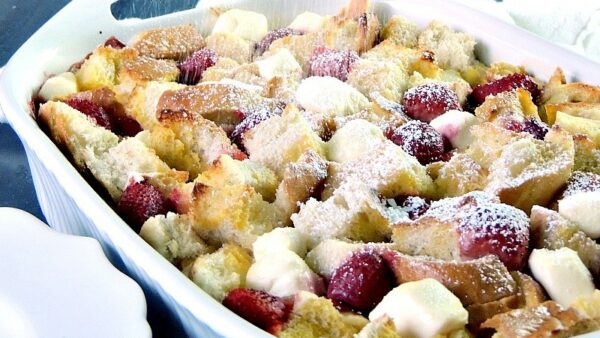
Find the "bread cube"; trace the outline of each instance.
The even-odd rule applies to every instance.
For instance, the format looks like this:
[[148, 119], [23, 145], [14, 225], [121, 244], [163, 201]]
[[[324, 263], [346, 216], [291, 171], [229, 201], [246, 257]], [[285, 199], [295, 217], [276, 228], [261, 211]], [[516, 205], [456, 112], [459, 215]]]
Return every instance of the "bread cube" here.
[[209, 167], [207, 163], [191, 150], [190, 147], [179, 140], [173, 130], [157, 125], [151, 130], [145, 130], [134, 136], [141, 141], [149, 148], [153, 150], [159, 158], [171, 167], [178, 170], [189, 172], [190, 179], [193, 179], [205, 169]]
[[106, 129], [97, 125], [95, 121], [77, 110], [62, 102], [50, 101], [40, 106], [39, 115], [41, 122], [47, 126], [53, 140], [60, 146], [66, 148], [72, 157], [75, 164], [80, 170], [91, 169], [90, 164], [95, 161], [110, 149], [118, 144], [119, 140], [118, 136]]
[[279, 225], [278, 219], [275, 208], [263, 199], [261, 195], [257, 193], [251, 185], [229, 185], [214, 187], [196, 183], [193, 192], [193, 197], [188, 214], [197, 233], [210, 244], [219, 245], [223, 243], [234, 243], [246, 249], [251, 249], [253, 243], [257, 237], [272, 230]]
[[286, 165], [297, 161], [307, 150], [311, 150], [320, 156], [324, 155], [323, 143], [319, 137], [314, 133], [300, 113], [297, 108], [289, 105], [281, 116], [274, 116], [261, 123], [249, 131], [245, 133], [244, 140], [244, 144], [249, 155], [250, 160], [261, 164], [276, 172], [279, 177], [283, 177]]
[[432, 179], [428, 175], [424, 167], [413, 157], [405, 152], [398, 146], [386, 140], [374, 148], [361, 159], [340, 164], [331, 163], [330, 170], [322, 196], [324, 198], [331, 196], [335, 190], [345, 182], [352, 181], [358, 181], [362, 182], [382, 196], [390, 198], [401, 195], [409, 195], [430, 196], [434, 194], [434, 187]]
[[240, 64], [247, 63], [251, 61], [254, 50], [254, 42], [245, 39], [232, 33], [226, 32], [214, 32], [205, 39], [206, 47], [216, 52], [219, 57], [225, 57], [234, 60]]
[[465, 33], [454, 31], [444, 24], [439, 21], [432, 21], [419, 36], [418, 41], [418, 47], [422, 49], [433, 51], [440, 66], [445, 69], [449, 68], [461, 71], [466, 69], [475, 61], [474, 48], [476, 43], [471, 36]]
[[188, 273], [189, 278], [196, 284], [216, 300], [221, 302], [230, 291], [234, 289], [246, 286], [246, 275], [252, 262], [252, 258], [248, 251], [234, 244], [224, 244], [220, 249], [213, 253], [200, 256], [195, 259]]
[[309, 149], [301, 155], [299, 159], [295, 162], [287, 164], [284, 170], [282, 179], [277, 188], [274, 203], [274, 207], [276, 208], [281, 221], [290, 226], [290, 216], [298, 211], [300, 203], [304, 203], [310, 197], [315, 194], [325, 181], [327, 174], [328, 163], [319, 155], [315, 152]]
[[187, 216], [170, 212], [165, 215], [159, 215], [149, 218], [143, 225], [140, 231], [140, 236], [166, 259], [173, 263], [178, 264], [181, 260], [194, 259], [200, 255], [208, 253], [210, 249], [202, 239], [195, 233]]
[[390, 40], [399, 45], [404, 47], [413, 48], [417, 47], [419, 32], [419, 28], [412, 22], [404, 17], [398, 15], [394, 15], [386, 23], [381, 32], [381, 38], [384, 40]]
[[192, 54], [193, 52], [202, 48], [205, 44], [203, 39], [199, 32], [191, 25], [181, 25], [177, 26], [147, 30], [136, 35], [131, 42], [132, 47], [138, 51], [142, 56], [146, 56], [157, 59], [166, 59], [181, 60]]
[[356, 119], [348, 122], [341, 128], [336, 131], [326, 145], [329, 160], [340, 163], [344, 163], [358, 160], [373, 150], [378, 144], [382, 143], [386, 139], [381, 130], [376, 126], [362, 119]]
[[331, 301], [323, 297], [319, 297], [309, 292], [301, 292], [295, 298], [294, 307], [292, 312], [290, 318], [281, 331], [278, 332], [278, 336], [282, 338], [313, 337], [351, 337], [360, 331], [363, 326], [367, 324], [366, 319], [353, 315], [342, 314], [336, 309]]
[[221, 155], [211, 167], [200, 175], [195, 181], [213, 187], [219, 187], [227, 185], [249, 185], [267, 201], [273, 201], [275, 198], [275, 192], [278, 186], [278, 180], [275, 174], [269, 169], [259, 164], [245, 160], [245, 161], [234, 160], [228, 155]]
[[390, 222], [386, 211], [376, 193], [361, 181], [348, 181], [335, 190], [334, 194], [326, 200], [320, 202], [312, 198], [300, 207], [300, 211], [291, 217], [295, 227], [308, 236], [311, 248], [323, 240], [334, 238], [357, 240], [368, 242], [385, 240], [391, 233]]
[[348, 78], [347, 83], [351, 85], [367, 97], [372, 99], [370, 94], [377, 92], [387, 99], [396, 102], [400, 102], [403, 94], [406, 91], [408, 83], [408, 77], [407, 72], [401, 63], [387, 60], [369, 59], [360, 59], [352, 65]]
[[172, 169], [157, 156], [154, 151], [145, 146], [146, 145], [136, 138], [126, 138], [105, 153], [96, 161], [89, 165], [91, 170], [94, 175], [105, 187], [116, 202], [119, 199], [123, 191], [127, 186], [131, 177], [146, 177], [152, 185], [156, 187], [165, 196], [169, 196], [172, 190], [176, 187], [186, 182], [188, 178], [188, 173], [177, 171]]

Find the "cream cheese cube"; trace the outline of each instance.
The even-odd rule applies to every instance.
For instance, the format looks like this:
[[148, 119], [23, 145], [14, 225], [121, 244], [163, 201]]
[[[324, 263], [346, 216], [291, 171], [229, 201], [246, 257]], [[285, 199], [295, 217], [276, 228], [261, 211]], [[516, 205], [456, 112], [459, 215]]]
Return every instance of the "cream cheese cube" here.
[[244, 39], [256, 42], [260, 41], [268, 32], [268, 23], [266, 17], [262, 14], [255, 12], [238, 9], [231, 9], [219, 16], [212, 30], [212, 34], [224, 32], [236, 35]]
[[321, 275], [327, 278], [331, 277], [336, 269], [340, 266], [355, 252], [361, 249], [363, 245], [355, 243], [351, 243], [336, 239], [327, 239], [320, 243], [307, 254], [306, 261], [312, 269]]
[[336, 78], [327, 76], [325, 77], [314, 76], [305, 79], [300, 83], [295, 96], [297, 102], [306, 110], [324, 114], [330, 116], [344, 116], [359, 112], [369, 106], [369, 102], [367, 98], [356, 89], [348, 84]]
[[472, 143], [473, 139], [470, 130], [471, 127], [479, 123], [477, 118], [472, 114], [468, 112], [457, 110], [451, 110], [437, 117], [430, 122], [430, 125], [444, 136], [449, 139], [453, 147], [460, 149], [466, 148]]
[[57, 99], [66, 97], [77, 92], [78, 90], [77, 82], [76, 78], [74, 74], [70, 72], [65, 72], [50, 78], [44, 83], [39, 92], [38, 96], [47, 101], [49, 101]]
[[268, 255], [273, 255], [277, 256], [281, 251], [291, 251], [295, 253], [300, 257], [305, 257], [307, 250], [307, 240], [304, 234], [301, 233], [298, 229], [290, 227], [286, 227], [284, 228], [277, 228], [268, 233], [264, 234], [257, 238], [253, 245], [253, 253], [254, 257], [257, 261]]
[[564, 247], [558, 250], [536, 249], [531, 253], [529, 260], [529, 265], [534, 277], [544, 288], [553, 300], [565, 307], [569, 307], [578, 297], [584, 297], [591, 296], [595, 288], [590, 273], [574, 250]]
[[326, 17], [320, 15], [312, 12], [307, 11], [298, 15], [288, 27], [292, 29], [300, 31], [305, 33], [309, 33], [318, 31], [321, 27]]
[[581, 230], [587, 234], [591, 238], [596, 239], [600, 237], [600, 194], [599, 190], [594, 192], [590, 192], [578, 193], [567, 197], [560, 201], [559, 202], [559, 213], [566, 218], [579, 225]]
[[246, 278], [246, 285], [250, 288], [265, 291], [273, 295], [280, 297], [292, 296], [301, 291], [308, 291], [317, 294], [322, 293], [324, 288], [320, 277], [313, 272], [308, 266], [303, 259], [293, 252], [288, 250], [283, 250], [275, 254], [265, 255], [252, 264], [248, 271]]
[[428, 338], [446, 334], [452, 331], [463, 328], [466, 324], [468, 319], [468, 313], [463, 307], [459, 299], [436, 280], [428, 278], [419, 281], [404, 283], [390, 291], [369, 315], [369, 320], [374, 321], [386, 315], [393, 320], [397, 331], [401, 336]]

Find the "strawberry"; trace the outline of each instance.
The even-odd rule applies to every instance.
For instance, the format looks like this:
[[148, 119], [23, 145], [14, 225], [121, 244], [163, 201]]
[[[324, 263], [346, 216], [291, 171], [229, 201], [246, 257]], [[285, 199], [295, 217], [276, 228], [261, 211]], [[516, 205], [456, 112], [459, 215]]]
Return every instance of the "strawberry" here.
[[216, 64], [218, 57], [215, 51], [207, 48], [203, 48], [195, 52], [183, 61], [178, 64], [180, 74], [178, 82], [190, 85], [195, 85], [201, 80], [203, 72], [210, 67]]
[[430, 82], [409, 89], [404, 95], [403, 101], [407, 114], [412, 118], [420, 120], [424, 122], [428, 122], [448, 111], [454, 109], [461, 109], [457, 94], [453, 91], [444, 83]]
[[523, 124], [523, 131], [529, 133], [539, 140], [543, 140], [546, 134], [549, 130], [548, 125], [542, 121], [534, 118], [530, 118], [525, 120]]
[[145, 180], [138, 182], [132, 179], [124, 191], [117, 205], [117, 211], [129, 224], [137, 233], [145, 221], [151, 217], [160, 214], [165, 214], [172, 209], [171, 205], [158, 189]]
[[362, 250], [352, 255], [339, 267], [334, 272], [329, 283], [327, 292], [327, 296], [336, 304], [349, 307], [358, 312], [366, 314], [372, 310], [381, 300], [395, 285], [395, 279], [393, 273], [385, 263], [380, 254], [372, 250]]
[[92, 101], [78, 98], [70, 98], [65, 103], [84, 114], [93, 119], [96, 123], [98, 125], [105, 128], [105, 129], [112, 130], [112, 126], [111, 119], [109, 115], [103, 107], [96, 103]]
[[445, 150], [444, 140], [441, 134], [428, 124], [417, 120], [413, 120], [393, 130], [388, 136], [390, 140], [396, 144], [402, 147], [404, 151], [413, 156], [423, 165], [439, 160], [443, 154]]
[[525, 214], [519, 210], [515, 212], [514, 208], [504, 204], [495, 204], [491, 205], [478, 205], [465, 217], [461, 220], [456, 229], [459, 235], [459, 244], [461, 255], [464, 259], [474, 259], [493, 254], [497, 256], [509, 270], [517, 270], [523, 267], [525, 263], [529, 245], [530, 229], [529, 221]]
[[263, 291], [242, 288], [238, 288], [229, 292], [223, 301], [223, 305], [246, 320], [266, 331], [274, 335], [282, 329], [289, 317], [293, 306], [292, 302], [282, 298], [271, 295]]
[[105, 42], [104, 45], [106, 47], [110, 47], [116, 49], [121, 49], [125, 47], [126, 47], [126, 45], [114, 36], [110, 36]]
[[496, 80], [476, 86], [473, 90], [469, 97], [469, 101], [472, 107], [476, 107], [483, 103], [488, 95], [496, 95], [503, 92], [514, 90], [518, 88], [524, 88], [530, 92], [534, 102], [538, 103], [541, 95], [541, 92], [537, 84], [527, 75], [519, 73], [514, 73]]
[[348, 50], [336, 50], [323, 47], [317, 47], [313, 52], [310, 61], [310, 76], [329, 76], [334, 77], [342, 81], [346, 81], [349, 73], [351, 70], [353, 65], [359, 58], [358, 54], [354, 51]]
[[290, 35], [302, 35], [303, 33], [299, 31], [289, 28], [281, 28], [268, 32], [267, 35], [263, 39], [256, 44], [256, 52], [258, 56], [262, 55], [266, 51], [268, 50], [270, 46], [274, 41]]

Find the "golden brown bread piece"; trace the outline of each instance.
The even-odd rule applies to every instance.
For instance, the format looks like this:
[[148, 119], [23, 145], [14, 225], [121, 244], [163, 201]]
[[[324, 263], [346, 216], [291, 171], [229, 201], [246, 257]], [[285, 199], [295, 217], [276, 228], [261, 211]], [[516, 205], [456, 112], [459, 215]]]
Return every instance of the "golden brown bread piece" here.
[[535, 307], [541, 304], [548, 299], [543, 289], [540, 284], [535, 281], [532, 277], [524, 273], [517, 271], [512, 271], [511, 274], [517, 285], [518, 290], [517, 295], [519, 299], [519, 307]]
[[466, 306], [466, 309], [469, 313], [468, 324], [471, 329], [476, 332], [479, 330], [479, 326], [484, 322], [495, 315], [507, 312], [520, 307], [519, 298], [516, 294], [486, 303], [477, 303]]
[[235, 124], [240, 122], [243, 118], [245, 113], [251, 113], [263, 109], [274, 111], [277, 106], [277, 102], [273, 100], [261, 96], [255, 92], [232, 84], [212, 83], [200, 83], [200, 84], [179, 89], [165, 91], [161, 96], [156, 108], [156, 113], [164, 113], [183, 115], [189, 114], [194, 115], [199, 115], [216, 123]]
[[575, 148], [575, 161], [573, 171], [580, 171], [593, 173], [600, 174], [600, 149], [596, 145], [590, 138], [585, 135], [574, 135], [573, 137]]
[[600, 103], [576, 102], [562, 102], [564, 103], [547, 104], [543, 107], [545, 107], [547, 122], [550, 125], [554, 124], [556, 117], [557, 112], [561, 112], [570, 115], [574, 116], [581, 117], [593, 120], [600, 120]]
[[146, 56], [158, 59], [167, 59], [180, 60], [190, 55], [195, 51], [201, 49], [205, 44], [203, 39], [199, 32], [190, 24], [150, 30], [142, 32], [133, 38], [132, 47], [139, 51], [140, 55]]
[[483, 168], [489, 170], [488, 182], [484, 190], [498, 196], [502, 202], [516, 207], [528, 213], [533, 205], [547, 205], [555, 194], [570, 177], [574, 163], [574, 146], [572, 136], [557, 127], [552, 128], [546, 135], [544, 140], [537, 140], [529, 135], [522, 133], [513, 133], [491, 123], [484, 123], [473, 127], [471, 131], [475, 140], [467, 150], [467, 154]]
[[384, 257], [394, 272], [398, 283], [421, 280], [427, 278], [433, 278], [441, 283], [459, 298], [464, 305], [489, 303], [516, 294], [517, 288], [516, 283], [506, 268], [496, 256], [487, 256], [478, 259], [461, 262], [440, 260], [425, 256], [410, 256], [397, 252], [389, 251], [384, 253]]
[[318, 192], [325, 180], [327, 173], [328, 163], [317, 153], [309, 149], [295, 162], [287, 165], [284, 170], [282, 179], [277, 189], [274, 204], [278, 211], [282, 220], [291, 223], [290, 216], [299, 211], [299, 203], [303, 203], [307, 201], [309, 197]]
[[553, 301], [547, 301], [536, 307], [519, 309], [497, 315], [486, 321], [482, 324], [482, 328], [495, 330], [494, 338], [531, 338], [554, 337], [567, 337], [592, 331], [600, 328], [600, 321], [597, 319], [593, 319], [578, 311], [572, 308], [565, 309]]
[[542, 98], [542, 103], [547, 104], [573, 102], [600, 103], [600, 87], [582, 83], [567, 83], [565, 75], [561, 68], [557, 68], [544, 88]]

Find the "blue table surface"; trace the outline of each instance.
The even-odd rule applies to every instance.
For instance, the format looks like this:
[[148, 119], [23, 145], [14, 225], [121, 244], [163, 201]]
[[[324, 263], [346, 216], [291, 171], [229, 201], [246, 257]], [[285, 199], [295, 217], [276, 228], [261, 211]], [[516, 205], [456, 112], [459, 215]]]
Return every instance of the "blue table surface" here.
[[[0, 122], [0, 207], [15, 207], [29, 212], [45, 221], [44, 216], [37, 201], [26, 157], [20, 140], [8, 124]], [[0, 66], [6, 64], [14, 52], [44, 23], [70, 1], [64, 0], [0, 0]], [[113, 14], [118, 18], [136, 16], [141, 18], [160, 15], [172, 11], [189, 8], [195, 6], [196, 0], [148, 0], [144, 1], [136, 0], [122, 0], [112, 5]], [[178, 325], [172, 323], [170, 314], [166, 312], [158, 300], [148, 296], [148, 320], [152, 328], [154, 337], [180, 337], [184, 335]], [[141, 14], [135, 11], [143, 10]]]

